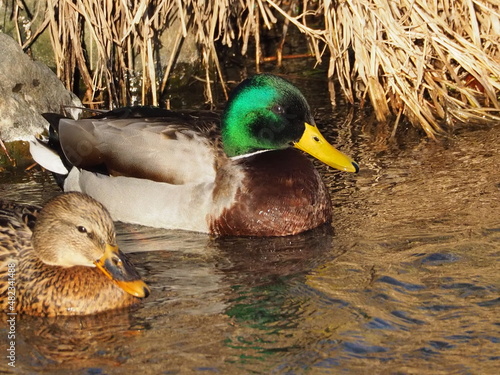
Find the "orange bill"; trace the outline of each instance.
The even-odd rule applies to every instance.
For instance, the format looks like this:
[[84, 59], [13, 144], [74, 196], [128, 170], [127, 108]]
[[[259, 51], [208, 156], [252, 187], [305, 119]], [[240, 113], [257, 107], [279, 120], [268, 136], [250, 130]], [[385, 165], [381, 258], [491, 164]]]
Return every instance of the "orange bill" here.
[[126, 292], [138, 298], [145, 298], [150, 294], [150, 290], [146, 283], [142, 281], [140, 276], [132, 264], [125, 255], [120, 251], [116, 245], [112, 245], [106, 244], [106, 248], [104, 256], [94, 262], [97, 267], [101, 271], [118, 285], [122, 289]]

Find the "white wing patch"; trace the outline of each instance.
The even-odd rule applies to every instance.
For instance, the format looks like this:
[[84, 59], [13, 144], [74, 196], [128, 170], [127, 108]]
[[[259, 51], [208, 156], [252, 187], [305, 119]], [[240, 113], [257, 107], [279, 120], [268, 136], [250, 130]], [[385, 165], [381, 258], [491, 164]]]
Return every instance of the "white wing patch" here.
[[29, 140], [29, 149], [32, 156], [34, 160], [44, 168], [50, 171], [58, 174], [65, 175], [69, 172], [62, 162], [61, 158], [56, 152], [51, 149], [47, 147], [37, 140]]

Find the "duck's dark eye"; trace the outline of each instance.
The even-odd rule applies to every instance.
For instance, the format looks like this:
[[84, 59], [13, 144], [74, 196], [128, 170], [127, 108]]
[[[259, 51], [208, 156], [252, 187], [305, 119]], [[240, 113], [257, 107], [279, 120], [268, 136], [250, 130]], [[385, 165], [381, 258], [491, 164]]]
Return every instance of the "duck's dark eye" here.
[[77, 230], [81, 233], [87, 233], [87, 229], [83, 226], [77, 226]]
[[274, 107], [273, 105], [272, 111], [277, 114], [281, 115], [285, 113], [285, 110], [283, 106], [279, 105], [275, 105]]

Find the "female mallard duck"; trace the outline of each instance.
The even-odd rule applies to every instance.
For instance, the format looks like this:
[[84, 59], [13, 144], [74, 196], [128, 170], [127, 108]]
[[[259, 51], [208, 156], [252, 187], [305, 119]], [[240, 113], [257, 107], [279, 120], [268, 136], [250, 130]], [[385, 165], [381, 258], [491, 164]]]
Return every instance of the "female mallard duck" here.
[[[76, 190], [89, 194], [106, 206], [115, 220], [162, 228], [191, 230], [219, 235], [278, 236], [296, 234], [316, 227], [331, 220], [331, 201], [320, 176], [307, 157], [290, 146], [303, 150], [330, 166], [345, 171], [358, 172], [358, 165], [328, 143], [317, 129], [308, 104], [301, 92], [285, 79], [269, 74], [262, 74], [243, 81], [232, 93], [226, 108], [221, 116], [211, 112], [192, 111], [174, 112], [157, 108], [122, 108], [89, 119], [75, 120], [46, 115], [58, 137], [49, 141], [49, 146], [62, 152], [65, 165], [70, 171], [63, 184], [65, 191]], [[65, 166], [49, 166], [34, 146], [32, 153], [36, 161], [49, 170], [66, 172]]]
[[102, 205], [89, 196], [75, 192], [63, 194], [51, 200], [40, 210], [34, 207], [20, 205], [10, 202], [0, 201], [0, 290], [2, 310], [8, 313], [22, 313], [44, 316], [92, 314], [133, 304], [149, 294], [149, 290], [125, 255], [119, 251], [116, 242], [114, 226], [110, 215]]

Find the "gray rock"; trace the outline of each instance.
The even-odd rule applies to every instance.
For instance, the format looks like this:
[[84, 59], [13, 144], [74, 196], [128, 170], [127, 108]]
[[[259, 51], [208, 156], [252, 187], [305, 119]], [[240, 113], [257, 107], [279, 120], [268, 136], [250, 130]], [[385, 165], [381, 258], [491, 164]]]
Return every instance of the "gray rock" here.
[[0, 32], [0, 138], [5, 142], [30, 139], [35, 135], [42, 133], [48, 125], [40, 114], [46, 112], [61, 112], [63, 106], [82, 106], [81, 102], [78, 97], [66, 89], [62, 83], [57, 77], [47, 66], [31, 59], [10, 36]]

